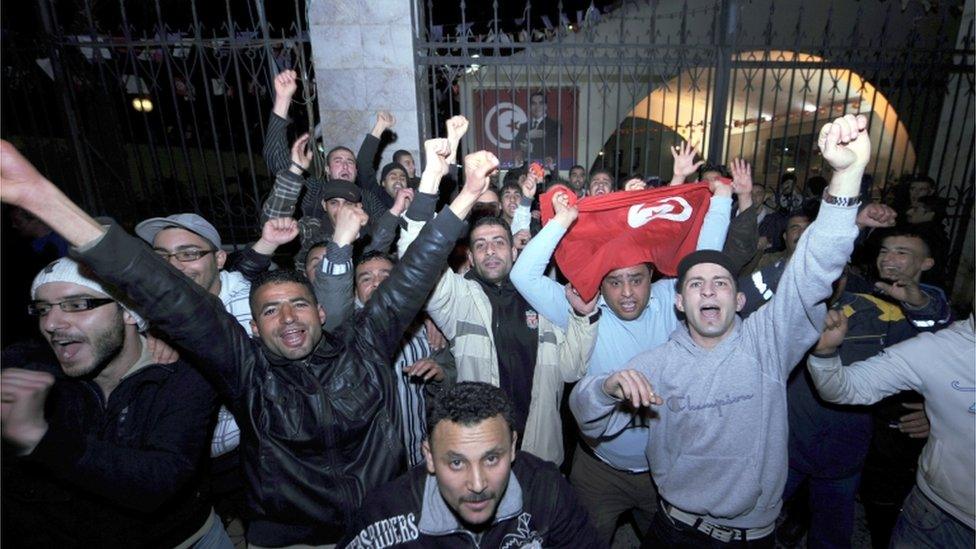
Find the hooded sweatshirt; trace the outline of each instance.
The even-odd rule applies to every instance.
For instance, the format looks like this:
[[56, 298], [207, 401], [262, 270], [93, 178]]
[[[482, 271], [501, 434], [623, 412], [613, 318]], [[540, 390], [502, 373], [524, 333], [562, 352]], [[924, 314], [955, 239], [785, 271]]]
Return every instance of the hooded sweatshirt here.
[[[705, 349], [693, 341], [686, 326], [678, 326], [664, 345], [638, 355], [626, 366], [643, 374], [666, 403], [653, 409], [645, 452], [661, 496], [676, 508], [703, 516], [709, 522], [739, 528], [759, 528], [771, 525], [779, 514], [787, 473], [787, 446], [788, 440], [786, 382], [790, 371], [819, 337], [827, 310], [822, 302], [831, 294], [831, 283], [840, 276], [857, 234], [854, 207], [840, 207], [824, 203], [820, 215], [801, 238], [793, 259], [785, 269], [775, 298], [744, 321], [736, 317], [728, 334], [713, 349]], [[608, 375], [585, 377], [574, 390], [569, 402], [585, 436], [611, 436], [627, 427], [632, 418], [632, 409], [603, 392], [602, 386]]]
[[966, 318], [937, 333], [926, 333], [888, 348], [877, 356], [842, 368], [839, 356], [823, 357], [811, 356], [808, 362], [809, 370], [821, 396], [831, 402], [850, 404], [870, 404], [898, 391], [912, 389], [924, 395], [930, 425], [930, 434], [921, 454], [916, 480], [920, 490], [937, 506], [971, 528], [976, 527], [976, 515], [973, 471], [976, 466], [973, 449], [976, 445], [976, 428], [973, 423], [976, 412], [976, 373], [973, 360], [976, 344], [974, 332], [974, 316]]

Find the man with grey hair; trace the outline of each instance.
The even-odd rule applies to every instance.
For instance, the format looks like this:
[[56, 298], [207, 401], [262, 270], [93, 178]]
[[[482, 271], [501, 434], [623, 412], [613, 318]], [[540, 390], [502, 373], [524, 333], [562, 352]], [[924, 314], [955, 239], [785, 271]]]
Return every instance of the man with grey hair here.
[[200, 543], [215, 547], [232, 546], [219, 519], [202, 496], [198, 471], [205, 457], [215, 405], [214, 391], [196, 370], [182, 363], [160, 364], [154, 360], [145, 337], [139, 334], [140, 318], [120, 304], [106, 288], [69, 259], [61, 258], [40, 271], [32, 284], [30, 309], [49, 348], [30, 343], [5, 349], [0, 377], [0, 429], [3, 441], [3, 541], [5, 545], [67, 546], [80, 544], [90, 546], [148, 545], [185, 546]]

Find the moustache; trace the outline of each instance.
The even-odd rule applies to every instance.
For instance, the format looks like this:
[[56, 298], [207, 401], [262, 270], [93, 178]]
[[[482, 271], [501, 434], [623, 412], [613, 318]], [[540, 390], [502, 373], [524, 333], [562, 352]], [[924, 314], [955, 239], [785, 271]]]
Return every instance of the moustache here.
[[480, 503], [495, 498], [495, 494], [490, 492], [488, 493], [478, 494], [474, 494], [466, 496], [462, 496], [459, 500], [463, 503]]

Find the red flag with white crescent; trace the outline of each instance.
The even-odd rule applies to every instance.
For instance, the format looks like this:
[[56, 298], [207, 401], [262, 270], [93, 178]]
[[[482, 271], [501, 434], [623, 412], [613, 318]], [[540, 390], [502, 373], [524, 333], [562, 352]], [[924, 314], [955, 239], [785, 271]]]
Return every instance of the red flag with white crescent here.
[[555, 185], [540, 197], [543, 223], [547, 222], [555, 215], [551, 200], [558, 191], [568, 193], [570, 204], [578, 207], [580, 215], [555, 250], [555, 258], [560, 269], [573, 285], [585, 301], [595, 296], [605, 275], [611, 271], [647, 262], [652, 263], [657, 271], [669, 276], [676, 275], [678, 263], [686, 255], [696, 249], [698, 238], [711, 195], [706, 182], [638, 191], [619, 191], [600, 196], [578, 199], [574, 192], [562, 185]]

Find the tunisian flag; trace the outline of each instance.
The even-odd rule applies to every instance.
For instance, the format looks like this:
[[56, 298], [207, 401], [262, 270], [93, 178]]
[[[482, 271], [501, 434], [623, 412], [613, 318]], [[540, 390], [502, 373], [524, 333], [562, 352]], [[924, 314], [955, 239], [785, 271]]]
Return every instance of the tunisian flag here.
[[699, 233], [708, 207], [711, 194], [706, 183], [694, 183], [671, 187], [663, 187], [641, 191], [620, 191], [601, 196], [578, 199], [574, 192], [562, 185], [554, 186], [539, 198], [543, 222], [548, 222], [554, 215], [551, 198], [560, 191], [568, 194], [570, 203], [578, 206], [579, 216], [556, 249], [555, 256], [558, 266], [585, 301], [595, 296], [605, 275], [611, 271], [647, 262], [652, 263], [657, 271], [675, 277], [679, 260], [696, 249]]

